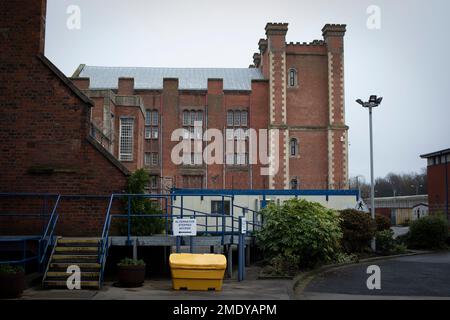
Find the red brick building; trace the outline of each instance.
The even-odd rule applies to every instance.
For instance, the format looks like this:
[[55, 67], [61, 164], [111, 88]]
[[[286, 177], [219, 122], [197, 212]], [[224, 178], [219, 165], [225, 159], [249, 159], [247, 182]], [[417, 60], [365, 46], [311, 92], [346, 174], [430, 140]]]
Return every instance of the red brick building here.
[[[2, 143], [0, 150], [0, 193], [41, 193], [106, 195], [124, 190], [129, 170], [90, 135], [91, 111], [94, 103], [88, 98], [44, 56], [46, 0], [31, 0], [25, 1], [11, 0], [0, 2], [0, 139]], [[65, 215], [61, 220], [60, 227], [73, 234], [88, 234], [97, 230], [103, 224], [105, 208], [96, 209], [95, 203], [89, 207], [86, 200], [61, 202], [59, 211]], [[23, 234], [27, 219], [19, 219], [20, 225], [3, 217], [0, 223], [0, 234]], [[7, 204], [19, 212], [20, 205], [26, 206], [27, 198], [9, 199], [2, 198], [0, 209], [7, 209]], [[43, 227], [34, 220], [30, 226], [38, 229]]]
[[421, 155], [421, 158], [427, 159], [427, 174], [428, 194], [430, 213], [443, 213], [450, 217], [449, 206], [450, 184], [450, 149], [447, 149], [427, 154]]
[[[79, 66], [71, 79], [76, 86], [95, 103], [91, 111], [92, 135], [131, 171], [144, 167], [151, 173], [150, 189], [155, 192], [170, 187], [224, 189], [340, 189], [347, 188], [348, 174], [348, 128], [345, 123], [344, 90], [344, 43], [345, 25], [327, 25], [322, 29], [324, 39], [306, 43], [286, 43], [285, 37], [288, 30], [288, 23], [268, 23], [265, 29], [267, 38], [259, 40], [259, 52], [253, 55], [253, 64], [248, 68], [138, 68]], [[182, 128], [193, 133], [195, 121], [200, 121], [203, 130], [214, 128], [224, 132], [229, 128], [256, 129], [269, 129], [268, 149], [271, 156], [279, 147], [279, 171], [271, 176], [260, 175], [261, 163], [250, 163], [248, 155], [250, 148], [247, 137], [245, 155], [225, 154], [224, 164], [206, 164], [201, 161], [201, 153], [192, 152], [190, 159], [181, 165], [175, 165], [171, 159], [171, 151], [178, 142], [170, 139], [175, 129]], [[275, 130], [280, 130], [278, 140], [271, 134]]]

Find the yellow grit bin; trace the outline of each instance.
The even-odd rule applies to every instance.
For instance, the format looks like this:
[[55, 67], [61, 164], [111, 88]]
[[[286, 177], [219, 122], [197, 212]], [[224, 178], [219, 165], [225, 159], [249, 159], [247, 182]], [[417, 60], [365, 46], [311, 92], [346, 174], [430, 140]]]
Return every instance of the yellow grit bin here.
[[169, 260], [172, 277], [173, 289], [178, 290], [206, 291], [211, 290], [221, 291], [223, 280], [227, 264], [226, 256], [219, 254], [191, 254], [183, 253], [177, 254], [175, 253], [170, 255]]

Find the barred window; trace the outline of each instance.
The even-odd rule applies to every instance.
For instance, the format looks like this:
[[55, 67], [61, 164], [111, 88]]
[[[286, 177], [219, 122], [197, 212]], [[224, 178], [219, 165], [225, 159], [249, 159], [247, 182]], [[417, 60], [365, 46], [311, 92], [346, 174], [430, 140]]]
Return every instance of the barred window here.
[[152, 153], [151, 160], [151, 165], [156, 166], [159, 164], [159, 154], [157, 153]]
[[151, 134], [151, 138], [154, 139], [158, 139], [158, 127], [152, 127]]
[[234, 120], [233, 120], [234, 118], [233, 111], [228, 111], [227, 114], [227, 126], [233, 126], [234, 124]]
[[144, 164], [147, 166], [157, 166], [159, 163], [159, 154], [155, 152], [146, 152], [144, 158]]
[[195, 111], [191, 111], [190, 114], [190, 125], [193, 126], [196, 119], [196, 113]]
[[189, 111], [183, 111], [183, 126], [188, 126], [190, 123], [190, 119], [189, 121], [190, 115]]
[[203, 111], [199, 110], [186, 110], [184, 111], [183, 112], [183, 126], [185, 130], [184, 137], [184, 139], [196, 139], [194, 138], [200, 139], [202, 138], [203, 120]]
[[248, 123], [248, 115], [247, 111], [242, 111], [241, 114], [241, 124], [242, 126], [246, 126], [248, 125], [247, 121]]
[[235, 111], [234, 114], [234, 126], [240, 126], [241, 124], [240, 119], [241, 121], [240, 115], [240, 111]]
[[145, 127], [144, 131], [145, 139], [158, 139], [158, 130], [159, 118], [159, 114], [157, 110], [146, 110]]
[[197, 114], [197, 121], [203, 122], [203, 113], [202, 111], [198, 111]]
[[146, 126], [145, 129], [145, 139], [151, 139], [152, 135], [151, 137], [151, 129], [153, 129], [149, 126]]
[[119, 150], [119, 160], [124, 161], [133, 161], [133, 140], [134, 122], [134, 118], [120, 118], [120, 130], [119, 137], [120, 135]]
[[293, 156], [297, 156], [298, 154], [298, 140], [294, 138], [293, 137], [290, 141], [290, 155]]
[[289, 71], [289, 87], [296, 87], [298, 83], [297, 76], [297, 71], [295, 69], [291, 68]]
[[151, 125], [152, 121], [152, 111], [150, 110], [146, 110], [145, 123], [146, 127], [147, 126]]
[[152, 111], [152, 120], [151, 124], [154, 126], [158, 126], [159, 121], [159, 117], [158, 112], [159, 111], [156, 110]]

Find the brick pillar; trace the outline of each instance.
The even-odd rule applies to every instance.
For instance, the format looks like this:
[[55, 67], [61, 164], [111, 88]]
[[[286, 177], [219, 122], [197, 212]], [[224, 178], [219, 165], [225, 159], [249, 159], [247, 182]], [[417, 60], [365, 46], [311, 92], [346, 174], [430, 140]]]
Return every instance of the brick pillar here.
[[162, 132], [161, 141], [164, 141], [162, 159], [162, 171], [161, 176], [166, 177], [173, 177], [173, 182], [179, 185], [181, 181], [178, 181], [179, 177], [177, 177], [177, 166], [171, 161], [171, 151], [178, 142], [172, 142], [171, 139], [172, 132], [176, 129], [180, 128], [179, 92], [178, 89], [178, 79], [174, 78], [164, 78], [163, 81], [162, 104], [161, 112], [162, 120]]
[[345, 124], [345, 108], [344, 85], [344, 43], [343, 39], [346, 31], [346, 25], [334, 25], [326, 24], [322, 30], [328, 53], [329, 116], [328, 143], [328, 187], [331, 189], [343, 189], [348, 188], [348, 128]]
[[[287, 128], [286, 93], [286, 53], [285, 49], [286, 45], [285, 38], [288, 28], [288, 23], [268, 23], [266, 26], [267, 44], [268, 72], [270, 85], [269, 86], [270, 104], [269, 111], [269, 146], [271, 162], [275, 170], [274, 174], [269, 177], [269, 189], [289, 189], [289, 165], [288, 146], [289, 132]], [[279, 133], [278, 138], [275, 133], [277, 129]], [[278, 166], [274, 163], [278, 159]]]
[[[204, 113], [204, 117], [207, 127], [205, 128], [217, 129], [223, 132], [224, 136], [223, 127], [223, 119], [226, 119], [226, 115], [224, 107], [223, 79], [208, 79], [206, 112]], [[224, 188], [226, 179], [225, 164], [212, 164], [206, 166], [206, 186], [211, 189], [219, 189]], [[213, 141], [209, 141], [208, 144], [215, 142]], [[213, 137], [207, 137], [211, 139]]]

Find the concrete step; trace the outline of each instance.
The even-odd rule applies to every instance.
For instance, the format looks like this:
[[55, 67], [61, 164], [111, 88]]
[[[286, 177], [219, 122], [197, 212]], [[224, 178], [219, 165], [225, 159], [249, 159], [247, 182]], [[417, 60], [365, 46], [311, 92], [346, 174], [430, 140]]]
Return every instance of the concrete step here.
[[[75, 264], [81, 268], [81, 270], [96, 270], [100, 269], [100, 264], [96, 263], [88, 263], [84, 262], [82, 263]], [[67, 270], [68, 267], [72, 265], [73, 265], [73, 263], [59, 262], [57, 263], [51, 263], [50, 265], [50, 269], [60, 269]]]
[[100, 240], [99, 238], [62, 238], [58, 240], [58, 245], [61, 244], [71, 244], [75, 243], [92, 244], [98, 244]]
[[[45, 280], [43, 284], [45, 288], [53, 288], [68, 289], [67, 286], [67, 282], [64, 280]], [[99, 282], [97, 281], [81, 281], [81, 289], [99, 289]]]
[[[47, 274], [47, 279], [50, 278], [66, 278], [71, 275], [72, 275], [71, 273], [56, 271], [48, 271]], [[87, 272], [81, 271], [81, 275], [83, 279], [83, 277], [90, 278], [96, 277], [98, 278], [100, 274], [99, 272]]]
[[97, 246], [93, 247], [89, 247], [83, 246], [84, 247], [78, 246], [67, 246], [62, 247], [58, 246], [55, 248], [55, 252], [58, 254], [64, 252], [75, 252], [73, 253], [80, 252], [85, 252], [96, 253], [98, 252], [98, 248]]
[[60, 262], [66, 262], [74, 264], [82, 263], [87, 262], [97, 262], [98, 260], [98, 255], [76, 255], [68, 254], [70, 255], [62, 254], [54, 254], [52, 258], [52, 263], [55, 262], [55, 263]]

